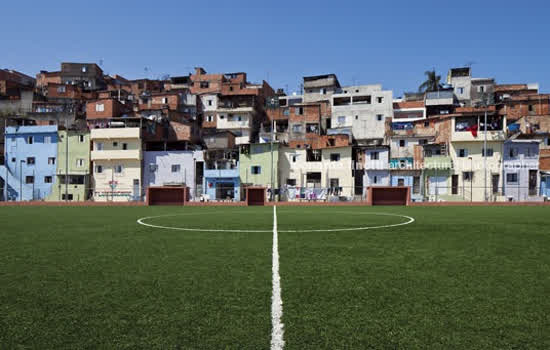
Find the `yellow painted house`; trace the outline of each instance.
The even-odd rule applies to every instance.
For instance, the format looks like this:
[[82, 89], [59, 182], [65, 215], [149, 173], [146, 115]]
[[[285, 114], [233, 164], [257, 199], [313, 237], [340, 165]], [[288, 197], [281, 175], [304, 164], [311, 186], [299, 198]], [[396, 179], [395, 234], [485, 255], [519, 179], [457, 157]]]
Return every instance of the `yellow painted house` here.
[[[504, 200], [502, 193], [502, 161], [503, 143], [506, 137], [506, 118], [502, 116], [493, 116], [489, 118], [487, 136], [487, 156], [485, 165], [483, 148], [484, 142], [484, 115], [457, 117], [453, 118], [451, 135], [450, 152], [454, 169], [451, 178], [449, 195], [456, 200], [473, 201], [482, 201], [486, 199], [490, 201], [500, 201]], [[470, 129], [471, 125], [477, 125], [477, 136], [474, 136]]]
[[92, 179], [93, 189], [93, 197], [94, 201], [128, 201], [141, 200], [144, 195], [142, 192], [141, 175], [142, 171], [141, 166], [142, 154], [141, 129], [138, 127], [123, 127], [119, 128], [113, 128], [91, 129], [91, 139], [93, 146], [91, 153], [91, 159], [93, 167], [93, 175]]

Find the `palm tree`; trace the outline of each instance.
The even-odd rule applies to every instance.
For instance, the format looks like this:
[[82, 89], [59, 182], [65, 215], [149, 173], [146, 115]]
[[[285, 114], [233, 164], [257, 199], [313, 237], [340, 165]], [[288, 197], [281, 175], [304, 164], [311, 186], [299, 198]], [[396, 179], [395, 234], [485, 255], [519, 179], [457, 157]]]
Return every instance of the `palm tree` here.
[[441, 76], [436, 74], [435, 70], [431, 70], [433, 71], [427, 71], [424, 73], [427, 77], [425, 81], [419, 86], [419, 92], [427, 92], [436, 91], [443, 87], [442, 86], [440, 82], [441, 78]]

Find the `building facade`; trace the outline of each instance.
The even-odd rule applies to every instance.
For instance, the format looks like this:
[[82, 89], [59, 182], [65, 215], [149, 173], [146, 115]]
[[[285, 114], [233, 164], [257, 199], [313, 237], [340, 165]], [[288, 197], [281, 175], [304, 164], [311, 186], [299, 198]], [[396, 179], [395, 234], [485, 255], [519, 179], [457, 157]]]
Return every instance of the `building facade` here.
[[142, 175], [141, 171], [142, 157], [141, 129], [138, 127], [118, 127], [116, 128], [100, 128], [91, 130], [91, 141], [93, 145], [91, 153], [91, 157], [93, 172], [93, 178], [92, 182], [93, 190], [93, 201], [133, 201], [142, 200], [143, 192], [141, 181]]
[[86, 130], [60, 130], [58, 133], [58, 148], [57, 152], [58, 156], [56, 175], [51, 194], [46, 199], [50, 201], [84, 201], [89, 199], [91, 191], [90, 170], [90, 133]]
[[26, 201], [33, 200], [44, 200], [50, 195], [56, 174], [58, 142], [57, 126], [19, 126], [15, 127], [6, 127], [5, 132], [5, 164], [0, 166], [0, 176], [4, 181], [4, 192], [8, 200]]

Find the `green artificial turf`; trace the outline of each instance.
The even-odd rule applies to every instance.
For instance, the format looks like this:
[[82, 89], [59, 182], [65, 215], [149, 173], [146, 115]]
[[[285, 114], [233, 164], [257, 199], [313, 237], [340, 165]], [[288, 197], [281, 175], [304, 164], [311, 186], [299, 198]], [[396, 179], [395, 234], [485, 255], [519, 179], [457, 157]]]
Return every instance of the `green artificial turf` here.
[[[269, 207], [228, 208], [203, 207], [1, 207], [0, 218], [0, 349], [267, 349], [270, 345], [271, 323], [271, 264], [273, 209]], [[539, 207], [277, 207], [285, 349], [341, 349], [346, 348], [437, 349], [550, 349], [550, 209]], [[207, 232], [161, 229], [137, 225], [136, 219], [147, 216], [162, 216], [145, 220], [149, 224], [193, 229], [252, 230], [264, 232]], [[339, 231], [343, 229], [397, 224], [408, 219], [372, 213], [391, 213], [412, 216], [417, 220], [410, 225], [359, 231]], [[284, 231], [330, 229], [326, 232], [288, 232]]]

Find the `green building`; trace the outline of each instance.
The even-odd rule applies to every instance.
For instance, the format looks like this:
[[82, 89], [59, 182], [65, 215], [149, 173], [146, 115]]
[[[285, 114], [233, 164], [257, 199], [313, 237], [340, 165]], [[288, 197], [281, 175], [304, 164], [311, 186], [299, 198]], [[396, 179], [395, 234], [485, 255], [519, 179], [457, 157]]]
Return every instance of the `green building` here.
[[239, 163], [239, 167], [240, 181], [243, 189], [247, 186], [263, 186], [271, 189], [272, 180], [274, 188], [279, 188], [278, 181], [278, 171], [279, 149], [278, 143], [273, 143], [273, 176], [272, 173], [272, 162], [271, 143], [262, 143], [260, 144], [252, 144], [240, 146]]
[[[89, 199], [90, 179], [90, 133], [86, 130], [58, 130], [58, 158], [56, 159], [57, 167], [54, 183], [51, 195], [46, 199], [49, 201], [64, 201], [66, 198], [66, 193], [68, 201], [83, 201]], [[68, 182], [64, 181], [67, 175]]]

